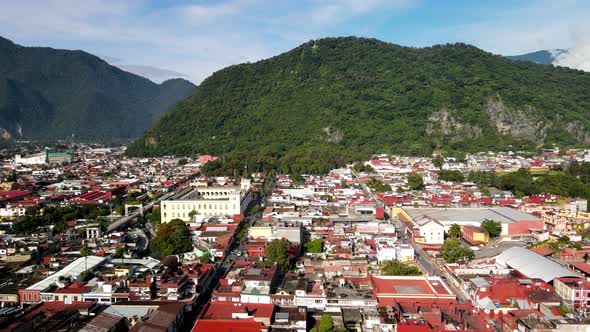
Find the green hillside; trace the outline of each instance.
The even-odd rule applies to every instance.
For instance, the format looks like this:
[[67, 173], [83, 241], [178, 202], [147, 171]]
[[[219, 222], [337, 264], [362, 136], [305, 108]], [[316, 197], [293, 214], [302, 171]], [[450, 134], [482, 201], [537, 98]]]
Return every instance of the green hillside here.
[[22, 47], [0, 37], [0, 134], [5, 138], [52, 140], [72, 138], [79, 140], [106, 141], [126, 140], [136, 138], [158, 118], [161, 114], [192, 93], [195, 87], [191, 82], [178, 79], [168, 81], [158, 85], [144, 78], [121, 70], [90, 54], [80, 51], [59, 50], [39, 47]]
[[128, 149], [130, 155], [149, 155], [209, 153], [226, 156], [225, 168], [242, 170], [247, 162], [250, 169], [271, 168], [294, 172], [321, 171], [353, 159], [364, 158], [373, 153], [427, 154], [436, 149], [446, 151], [478, 151], [484, 149], [533, 148], [554, 143], [565, 145], [588, 145], [590, 141], [590, 73], [523, 62], [515, 62], [464, 44], [444, 45], [425, 48], [408, 48], [371, 39], [350, 38], [329, 38], [309, 42], [276, 57], [250, 64], [235, 65], [216, 72], [197, 87], [193, 94], [168, 113]]

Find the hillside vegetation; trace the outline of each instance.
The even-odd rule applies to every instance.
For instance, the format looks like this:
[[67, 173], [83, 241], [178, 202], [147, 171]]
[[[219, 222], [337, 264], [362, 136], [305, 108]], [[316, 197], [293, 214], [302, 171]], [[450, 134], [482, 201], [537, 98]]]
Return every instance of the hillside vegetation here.
[[455, 151], [477, 151], [485, 149], [531, 149], [555, 143], [567, 146], [590, 144], [590, 73], [564, 68], [512, 61], [465, 44], [442, 45], [425, 48], [408, 48], [371, 39], [349, 37], [323, 39], [306, 43], [286, 53], [259, 62], [232, 66], [216, 72], [197, 87], [193, 94], [168, 113], [129, 148], [128, 153], [133, 156], [182, 155], [209, 153], [224, 156], [223, 160], [209, 166], [210, 171], [242, 171], [247, 164], [249, 170], [274, 168], [287, 172], [320, 172], [348, 161], [366, 158], [373, 153], [427, 154], [435, 150], [449, 153]]
[[179, 79], [170, 80], [158, 85], [144, 78], [124, 71], [110, 65], [97, 57], [82, 51], [59, 50], [40, 47], [25, 47], [17, 45], [6, 39], [0, 37], [0, 136], [5, 139], [33, 139], [54, 141], [60, 139], [70, 138], [86, 141], [109, 141], [129, 140], [136, 138], [152, 125], [161, 114], [192, 93], [195, 86], [190, 82]]

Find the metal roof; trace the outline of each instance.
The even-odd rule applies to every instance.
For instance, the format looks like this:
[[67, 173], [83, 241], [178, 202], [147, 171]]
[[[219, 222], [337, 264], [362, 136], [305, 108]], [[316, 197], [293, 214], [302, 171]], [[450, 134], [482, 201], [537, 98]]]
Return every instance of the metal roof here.
[[427, 217], [442, 223], [457, 222], [474, 222], [481, 223], [483, 220], [488, 219], [501, 222], [503, 224], [508, 224], [520, 221], [535, 221], [540, 219], [535, 216], [507, 207], [465, 208], [418, 208], [404, 207], [404, 210], [415, 220], [420, 217]]
[[32, 289], [40, 290], [42, 291], [50, 287], [56, 283], [61, 276], [67, 277], [71, 277], [75, 279], [83, 273], [86, 269], [91, 270], [95, 267], [103, 263], [106, 259], [105, 257], [93, 256], [89, 256], [85, 257], [81, 257], [77, 259], [57, 272], [29, 287], [27, 289], [31, 290]]
[[522, 247], [513, 247], [506, 250], [496, 257], [496, 265], [506, 268], [509, 267], [517, 270], [529, 278], [537, 278], [542, 280], [548, 282], [560, 277], [581, 277], [578, 274], [565, 268], [561, 265], [551, 260], [539, 255], [534, 252]]

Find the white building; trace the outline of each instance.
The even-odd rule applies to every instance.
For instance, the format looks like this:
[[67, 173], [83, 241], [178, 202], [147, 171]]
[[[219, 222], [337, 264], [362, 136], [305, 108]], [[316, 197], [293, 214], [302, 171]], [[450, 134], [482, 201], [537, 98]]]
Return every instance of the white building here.
[[435, 220], [431, 219], [427, 217], [421, 217], [414, 221], [419, 227], [420, 232], [420, 236], [424, 238], [424, 243], [429, 244], [443, 244], [444, 240], [445, 227], [439, 222]]
[[24, 216], [26, 212], [26, 208], [21, 206], [7, 206], [4, 208], [0, 208], [0, 218], [14, 218], [20, 216]]
[[243, 180], [240, 187], [226, 186], [196, 187], [188, 187], [182, 190], [167, 200], [161, 202], [161, 220], [164, 224], [174, 219], [180, 219], [186, 222], [191, 222], [191, 215], [218, 216], [231, 216], [242, 213], [249, 202], [250, 197], [249, 192], [250, 184], [248, 180]]
[[377, 253], [376, 257], [379, 263], [386, 261], [390, 261], [395, 260], [404, 262], [405, 261], [409, 261], [414, 259], [414, 249], [408, 244], [404, 244], [389, 242], [377, 242], [377, 247], [376, 245]]
[[24, 157], [23, 158], [20, 154], [16, 154], [14, 160], [16, 164], [27, 165], [41, 165], [46, 163], [47, 159], [47, 156], [46, 151]]

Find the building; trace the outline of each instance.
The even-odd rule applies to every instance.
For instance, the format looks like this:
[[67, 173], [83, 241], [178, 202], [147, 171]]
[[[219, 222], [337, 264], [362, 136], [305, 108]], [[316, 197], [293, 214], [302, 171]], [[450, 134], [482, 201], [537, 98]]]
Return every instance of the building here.
[[477, 226], [466, 225], [462, 227], [462, 238], [467, 242], [472, 245], [483, 245], [489, 242], [490, 238], [489, 233]]
[[[82, 294], [89, 290], [81, 286], [80, 288], [78, 283], [69, 284], [74, 286], [66, 285], [65, 278], [76, 280], [81, 277], [84, 272], [93, 270], [103, 265], [106, 261], [106, 257], [90, 256], [79, 258], [57, 272], [42, 280], [24, 289], [19, 289], [19, 298], [21, 303], [36, 303], [44, 301], [62, 301], [67, 304], [82, 300]], [[56, 288], [66, 289], [62, 291], [54, 292]]]
[[554, 280], [554, 285], [555, 291], [566, 303], [571, 304], [577, 307], [590, 307], [590, 281], [582, 278], [568, 277], [562, 277]]
[[64, 152], [60, 152], [48, 150], [46, 152], [46, 157], [47, 163], [52, 164], [59, 164], [70, 163], [72, 159], [72, 151], [68, 150]]
[[500, 268], [512, 268], [528, 278], [537, 278], [546, 282], [550, 282], [557, 278], [566, 277], [581, 277], [576, 273], [569, 270], [557, 263], [525, 248], [519, 247], [513, 247], [506, 250], [496, 257], [496, 265]]
[[376, 250], [377, 252], [376, 257], [378, 262], [381, 263], [387, 261], [395, 260], [404, 262], [414, 260], [415, 253], [413, 248], [411, 245], [398, 243], [391, 241], [376, 241]]
[[374, 295], [377, 299], [380, 306], [394, 306], [397, 304], [412, 304], [419, 303], [424, 305], [437, 303], [444, 304], [456, 303], [456, 297], [440, 277], [414, 276], [373, 276], [370, 278], [373, 288]]
[[42, 165], [47, 163], [52, 164], [59, 164], [70, 163], [72, 160], [72, 151], [68, 150], [64, 152], [60, 152], [49, 150], [48, 149], [43, 152], [38, 153], [24, 157], [19, 154], [16, 154], [14, 160], [16, 164], [27, 165]]
[[216, 216], [232, 216], [241, 214], [249, 202], [250, 196], [249, 189], [250, 185], [248, 180], [242, 180], [241, 187], [229, 186], [189, 187], [185, 188], [168, 199], [161, 202], [161, 219], [164, 224], [174, 219], [180, 219], [186, 222], [190, 222], [193, 215]]
[[[446, 233], [454, 223], [460, 226], [480, 226], [484, 220], [492, 220], [500, 223], [502, 227], [501, 235], [515, 240], [528, 241], [533, 241], [537, 239], [537, 232], [544, 229], [544, 223], [540, 218], [508, 207], [461, 208], [417, 208], [406, 207], [393, 210], [403, 223], [410, 224], [409, 231], [411, 233], [415, 230], [419, 230], [419, 236], [423, 238], [424, 243], [429, 244], [440, 244], [444, 241], [444, 237], [439, 237], [441, 226]], [[417, 234], [411, 234], [415, 239]], [[416, 242], [420, 242], [419, 238]]]

